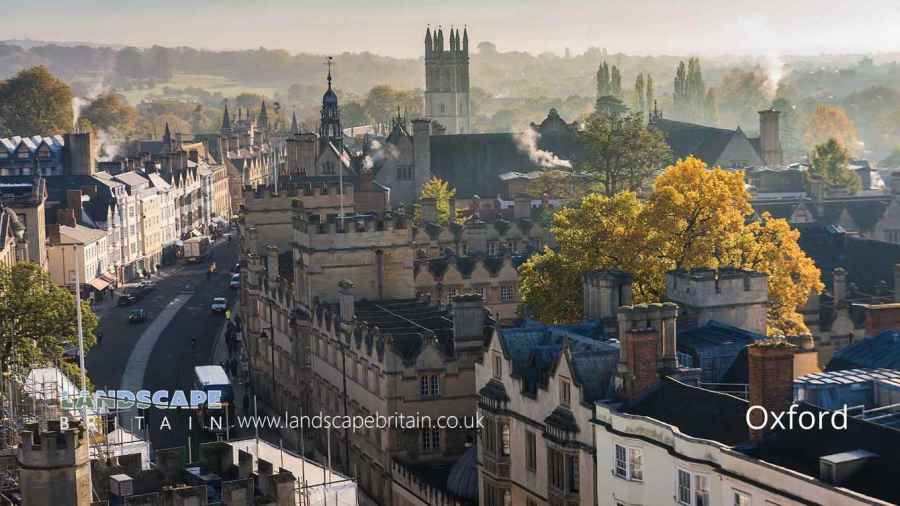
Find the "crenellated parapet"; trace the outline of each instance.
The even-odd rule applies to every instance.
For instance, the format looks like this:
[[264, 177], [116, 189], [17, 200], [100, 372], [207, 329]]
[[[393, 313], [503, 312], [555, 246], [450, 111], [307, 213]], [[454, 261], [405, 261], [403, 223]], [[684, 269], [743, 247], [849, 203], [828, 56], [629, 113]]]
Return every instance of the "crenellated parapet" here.
[[471, 503], [450, 494], [444, 490], [437, 488], [428, 482], [421, 478], [398, 461], [392, 459], [392, 477], [395, 483], [399, 484], [405, 492], [415, 495], [416, 498], [424, 503], [435, 506], [467, 506]]
[[342, 323], [339, 311], [331, 306], [319, 304], [314, 307], [313, 311], [312, 326], [315, 331], [336, 341], [340, 341], [351, 349], [359, 356], [364, 356], [371, 363], [384, 370], [386, 363], [386, 356], [389, 352], [387, 348], [391, 341], [390, 336], [384, 335], [378, 326], [359, 321], [355, 321], [350, 324]]

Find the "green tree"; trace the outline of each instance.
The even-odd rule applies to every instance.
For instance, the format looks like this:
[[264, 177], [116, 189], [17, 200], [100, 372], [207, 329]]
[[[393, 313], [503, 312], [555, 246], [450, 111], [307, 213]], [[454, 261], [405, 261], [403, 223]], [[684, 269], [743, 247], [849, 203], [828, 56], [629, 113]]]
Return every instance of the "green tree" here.
[[646, 87], [646, 105], [648, 113], [654, 109], [655, 105], [654, 90], [654, 86], [653, 79], [651, 74], [647, 73], [646, 76], [645, 89]]
[[[448, 182], [437, 177], [434, 177], [424, 184], [420, 195], [420, 199], [429, 198], [435, 198], [437, 213], [438, 224], [448, 224], [450, 214], [450, 208], [449, 203], [450, 199], [455, 197], [456, 191], [452, 188]], [[415, 222], [421, 223], [422, 219], [420, 209], [417, 209]]]
[[[47, 273], [34, 263], [18, 263], [12, 266], [0, 265], [0, 369], [4, 373], [12, 371], [25, 372], [39, 364], [53, 364], [60, 363], [65, 350], [77, 344], [77, 332], [75, 298], [69, 291], [54, 284]], [[99, 321], [87, 302], [82, 302], [82, 317], [86, 351], [95, 343], [94, 331]], [[78, 367], [63, 363], [63, 367], [78, 385]]]
[[634, 95], [632, 104], [635, 111], [646, 112], [647, 110], [645, 103], [646, 96], [645, 91], [645, 81], [643, 73], [639, 73], [635, 78]]
[[89, 121], [94, 128], [105, 130], [117, 130], [125, 135], [134, 128], [137, 117], [137, 110], [128, 104], [126, 99], [121, 95], [110, 93], [99, 96], [81, 110], [79, 120], [83, 118]]
[[805, 303], [809, 294], [822, 290], [819, 271], [798, 245], [799, 234], [784, 219], [774, 219], [765, 212], [761, 220], [752, 221], [753, 211], [741, 172], [707, 168], [701, 160], [691, 157], [669, 167], [655, 179], [652, 192], [643, 201], [630, 191], [607, 196], [594, 193], [582, 198], [580, 205], [562, 209], [554, 215], [551, 229], [559, 246], [557, 251], [547, 249], [521, 265], [519, 291], [528, 307], [539, 320], [550, 322], [573, 322], [582, 318], [581, 274], [591, 270], [612, 269], [629, 272], [634, 276], [633, 292], [636, 303], [660, 301], [665, 295], [666, 273], [675, 269], [711, 268], [716, 269], [731, 267], [754, 270], [769, 274], [768, 332], [772, 334], [796, 335], [807, 330], [797, 309]]
[[64, 83], [55, 77], [45, 67], [39, 66], [22, 70], [11, 79], [0, 82], [0, 124], [4, 124], [7, 134], [27, 136], [60, 134], [72, 130], [74, 121], [71, 89]]
[[624, 116], [596, 112], [587, 119], [584, 129], [577, 134], [585, 152], [585, 160], [578, 169], [593, 176], [600, 186], [600, 191], [609, 196], [624, 190], [638, 191], [656, 171], [662, 168], [671, 156], [670, 150], [661, 133], [648, 130], [645, 126], [641, 114], [635, 113]]
[[810, 155], [810, 167], [808, 175], [820, 179], [828, 185], [846, 187], [851, 194], [859, 191], [861, 185], [858, 177], [849, 167], [849, 154], [846, 148], [833, 138], [815, 147]]

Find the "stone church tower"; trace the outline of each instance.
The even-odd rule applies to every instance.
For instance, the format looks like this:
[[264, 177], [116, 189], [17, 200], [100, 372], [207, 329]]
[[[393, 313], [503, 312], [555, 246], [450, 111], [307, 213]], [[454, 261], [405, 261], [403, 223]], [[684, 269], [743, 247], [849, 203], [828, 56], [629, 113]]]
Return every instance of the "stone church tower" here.
[[446, 133], [451, 134], [469, 133], [471, 128], [469, 89], [469, 55], [467, 30], [465, 28], [461, 38], [458, 30], [449, 29], [449, 46], [445, 47], [443, 30], [439, 27], [432, 36], [430, 27], [426, 29], [425, 44], [426, 87], [425, 96], [425, 113], [428, 118], [437, 122], [446, 128]]

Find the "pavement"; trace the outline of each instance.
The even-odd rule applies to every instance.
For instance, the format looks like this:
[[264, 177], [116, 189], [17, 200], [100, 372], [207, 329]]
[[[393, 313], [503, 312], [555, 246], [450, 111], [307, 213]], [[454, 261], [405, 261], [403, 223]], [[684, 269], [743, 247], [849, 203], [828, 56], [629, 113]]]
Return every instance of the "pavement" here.
[[[181, 264], [165, 269], [155, 277], [157, 288], [132, 306], [119, 308], [106, 301], [97, 308], [104, 340], [88, 352], [86, 359], [87, 373], [97, 389], [191, 390], [193, 384], [193, 366], [219, 363], [212, 355], [214, 347], [225, 326], [225, 316], [210, 312], [209, 305], [213, 297], [225, 296], [232, 303], [238, 292], [229, 288], [230, 272], [238, 257], [237, 241], [220, 241], [213, 247], [213, 257], [219, 269], [209, 280], [206, 275], [207, 264]], [[190, 434], [193, 447], [209, 437], [200, 433], [189, 412], [162, 411], [151, 408], [143, 424], [154, 449], [183, 445]], [[149, 317], [145, 323], [128, 324], [127, 311], [135, 308], [145, 309]], [[123, 426], [132, 426], [133, 420], [125, 417]], [[193, 285], [193, 293], [185, 293], [184, 286]]]

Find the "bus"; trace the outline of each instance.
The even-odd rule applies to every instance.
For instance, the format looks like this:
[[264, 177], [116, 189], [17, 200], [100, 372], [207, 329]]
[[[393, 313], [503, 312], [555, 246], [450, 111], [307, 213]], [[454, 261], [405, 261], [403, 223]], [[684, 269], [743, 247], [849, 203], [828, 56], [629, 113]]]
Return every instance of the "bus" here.
[[197, 416], [203, 429], [218, 434], [223, 434], [234, 425], [234, 414], [233, 410], [234, 402], [234, 395], [231, 383], [223, 367], [216, 365], [204, 365], [194, 367], [195, 389], [205, 392], [208, 399], [211, 392], [217, 392], [220, 400], [219, 406], [210, 406], [206, 402], [197, 409]]

